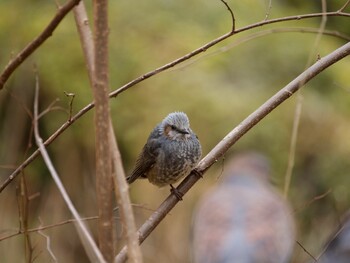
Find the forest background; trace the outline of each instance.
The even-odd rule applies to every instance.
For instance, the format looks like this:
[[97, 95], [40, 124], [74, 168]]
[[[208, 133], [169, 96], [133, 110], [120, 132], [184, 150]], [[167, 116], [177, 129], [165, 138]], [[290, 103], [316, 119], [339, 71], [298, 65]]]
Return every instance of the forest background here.
[[[347, 42], [350, 37], [349, 17], [341, 16], [327, 17], [322, 35], [317, 34], [322, 22], [320, 17], [287, 21], [254, 28], [228, 38], [197, 56], [140, 83], [110, 100], [111, 112], [126, 173], [130, 172], [138, 154], [154, 126], [170, 112], [183, 110], [189, 116], [192, 128], [200, 138], [204, 156], [231, 130], [270, 97], [298, 75], [308, 66]], [[308, 262], [311, 258], [305, 250], [316, 257], [320, 253], [327, 238], [337, 228], [342, 217], [350, 207], [350, 121], [350, 59], [345, 58], [332, 66], [306, 84], [299, 94], [290, 98], [244, 136], [217, 162], [164, 220], [142, 246], [144, 262], [190, 262], [190, 229], [192, 214], [198, 199], [219, 180], [227, 159], [236, 152], [249, 149], [263, 152], [272, 162], [272, 182], [281, 192], [285, 191], [286, 173], [290, 159], [292, 134], [296, 116], [301, 118], [295, 143], [295, 162], [287, 197], [292, 206], [298, 227], [297, 240], [303, 247], [296, 244], [292, 262]], [[73, 15], [69, 13], [59, 25], [52, 36], [18, 68], [0, 93], [0, 184], [36, 149], [32, 129], [32, 113], [36, 70], [40, 80], [40, 109], [50, 109], [39, 121], [42, 138], [47, 138], [69, 118], [71, 98], [65, 94], [75, 94], [72, 109], [74, 114], [93, 100], [83, 54]], [[231, 16], [221, 1], [181, 1], [161, 0], [132, 2], [123, 0], [109, 2], [109, 31], [110, 89], [114, 90], [141, 75], [186, 54], [229, 31], [232, 25]], [[72, 200], [82, 217], [96, 216], [95, 155], [94, 116], [91, 110], [66, 130], [47, 149]], [[30, 0], [2, 0], [0, 4], [0, 67], [4, 68], [9, 60], [41, 32], [58, 10], [54, 1]], [[71, 217], [40, 156], [23, 171], [29, 196], [28, 228], [60, 223]], [[236, 29], [267, 19], [322, 12], [321, 1], [282, 0], [277, 1], [247, 0], [243, 1], [227, 1], [235, 16]], [[60, 262], [86, 262], [87, 258], [72, 223], [30, 233], [34, 262], [53, 262], [43, 233], [49, 237], [51, 251]], [[18, 191], [21, 181], [17, 179], [0, 193], [0, 262], [24, 262], [24, 235], [2, 239], [19, 229], [18, 202]], [[158, 189], [145, 181], [140, 181], [129, 187], [137, 226], [141, 225], [169, 194], [169, 188]], [[326, 11], [337, 11], [346, 2], [331, 0], [322, 3]], [[118, 247], [123, 246], [122, 229], [118, 226]], [[96, 236], [96, 220], [88, 220], [88, 225]], [[88, 13], [92, 17], [92, 3], [85, 1]]]

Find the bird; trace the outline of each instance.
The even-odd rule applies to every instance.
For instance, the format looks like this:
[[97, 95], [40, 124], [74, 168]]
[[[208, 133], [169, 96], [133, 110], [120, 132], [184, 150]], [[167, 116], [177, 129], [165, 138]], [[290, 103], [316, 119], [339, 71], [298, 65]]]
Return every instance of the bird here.
[[334, 263], [332, 262], [341, 263], [350, 263], [350, 210], [345, 215], [341, 223], [339, 229], [335, 233], [331, 235], [330, 239], [327, 243], [323, 252], [318, 258], [317, 262], [322, 263]]
[[192, 228], [192, 250], [193, 262], [198, 263], [284, 263], [289, 262], [295, 242], [295, 227], [290, 208], [285, 200], [272, 187], [269, 183], [269, 164], [267, 158], [259, 153], [250, 151], [241, 153], [229, 161], [224, 167], [223, 177], [220, 183], [202, 197], [194, 212]]
[[196, 134], [191, 130], [189, 120], [187, 116], [184, 112], [172, 112], [161, 121], [153, 130], [148, 137], [147, 141], [137, 159], [134, 167], [129, 177], [126, 178], [129, 185], [139, 178], [148, 178], [149, 182], [159, 187], [170, 185], [173, 193], [181, 200], [181, 194], [175, 190], [173, 186], [179, 179], [189, 174], [199, 161], [202, 153], [201, 145]]

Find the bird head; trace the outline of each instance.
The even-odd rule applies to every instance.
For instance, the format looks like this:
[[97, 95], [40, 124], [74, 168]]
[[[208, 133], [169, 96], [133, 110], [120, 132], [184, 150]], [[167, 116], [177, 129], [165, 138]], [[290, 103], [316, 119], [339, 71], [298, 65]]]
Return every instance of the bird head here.
[[192, 133], [193, 133], [189, 125], [189, 120], [186, 114], [182, 112], [173, 112], [168, 115], [162, 122], [160, 127], [162, 132], [165, 136], [171, 140], [185, 140], [191, 137]]

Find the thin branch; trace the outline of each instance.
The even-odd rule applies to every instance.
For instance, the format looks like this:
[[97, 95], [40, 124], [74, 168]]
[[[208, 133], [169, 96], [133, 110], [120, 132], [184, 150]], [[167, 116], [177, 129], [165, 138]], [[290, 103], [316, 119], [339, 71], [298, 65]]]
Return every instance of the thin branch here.
[[271, 15], [270, 14], [272, 7], [272, 0], [269, 0], [269, 2], [266, 12], [265, 17], [265, 21], [269, 19], [267, 18]]
[[57, 110], [63, 110], [63, 108], [58, 106], [56, 108], [55, 104], [60, 101], [59, 100], [57, 97], [54, 101], [49, 104], [49, 106], [38, 115], [38, 119], [39, 119], [45, 115], [46, 114], [56, 109]]
[[24, 48], [21, 52], [17, 54], [15, 58], [10, 60], [3, 71], [0, 76], [0, 90], [3, 88], [6, 82], [18, 66], [20, 66], [25, 59], [28, 57], [40, 46], [52, 35], [54, 31], [62, 20], [69, 12], [74, 6], [78, 4], [80, 0], [71, 0], [64, 5], [58, 9], [57, 13], [48, 25], [39, 36], [38, 36]]
[[332, 194], [332, 189], [328, 189], [325, 193], [315, 196], [310, 200], [302, 205], [298, 208], [294, 210], [294, 212], [295, 214], [300, 212], [306, 208], [308, 207], [315, 202], [320, 200], [324, 198], [330, 194], [331, 192]]
[[293, 121], [293, 125], [291, 138], [289, 151], [287, 167], [285, 177], [284, 191], [283, 194], [285, 199], [287, 199], [290, 187], [292, 175], [293, 170], [295, 161], [295, 155], [297, 142], [299, 126], [301, 117], [302, 107], [303, 106], [302, 102], [303, 98], [300, 92], [299, 92], [297, 96], [297, 98], [294, 116]]
[[[290, 146], [288, 159], [288, 163], [285, 176], [284, 196], [287, 200], [288, 193], [290, 186], [295, 161], [295, 157], [297, 142], [299, 127], [301, 117], [302, 109], [303, 103], [302, 105], [303, 97], [300, 90], [297, 95], [296, 107], [294, 116], [292, 133]], [[325, 30], [326, 25], [327, 21], [327, 16], [323, 15], [321, 21], [315, 41], [313, 46], [310, 52], [305, 68], [309, 67], [315, 59], [317, 50], [318, 50], [321, 39]], [[322, 13], [325, 14], [327, 10], [326, 0], [322, 0]]]
[[[225, 154], [231, 146], [235, 144], [240, 138], [272, 111], [291, 96], [310, 80], [327, 68], [350, 54], [350, 42], [349, 42], [318, 61], [292, 81], [268, 100], [254, 112], [251, 114], [223, 138], [199, 163], [195, 169], [180, 184], [176, 189], [185, 195], [193, 185], [200, 179], [200, 175], [204, 174], [207, 170]], [[167, 214], [179, 201], [172, 193], [159, 207], [139, 229], [139, 236], [140, 242], [141, 244], [164, 218]], [[127, 247], [124, 247], [116, 257], [116, 263], [124, 262], [127, 258]]]
[[[197, 57], [191, 59], [172, 69], [168, 70], [168, 72], [181, 69], [193, 64], [206, 58], [219, 54], [229, 51], [233, 48], [252, 40], [272, 34], [279, 33], [292, 33], [290, 32], [319, 34], [319, 28], [307, 28], [302, 27], [298, 28], [278, 28], [265, 30], [256, 32], [234, 42], [227, 45], [223, 46], [216, 50], [209, 52]], [[331, 30], [324, 30], [323, 35], [336, 37], [346, 41], [350, 41], [350, 36], [341, 33], [337, 31]]]
[[226, 1], [222, 0], [220, 0], [227, 8], [230, 13], [232, 21], [232, 26], [231, 33], [234, 33], [235, 29], [235, 19], [234, 14], [232, 10]]
[[29, 206], [29, 200], [26, 179], [24, 175], [25, 174], [21, 174], [19, 185], [18, 198], [19, 213], [20, 225], [20, 231], [24, 231], [25, 253], [25, 258], [26, 262], [31, 263], [32, 261], [33, 253], [33, 249], [31, 240], [30, 236], [27, 232], [28, 228], [29, 210], [28, 208]]
[[43, 236], [46, 240], [46, 246], [47, 250], [54, 261], [54, 262], [58, 262], [57, 258], [56, 257], [51, 249], [51, 242], [50, 237], [42, 232], [42, 230], [39, 230], [38, 233]]
[[346, 7], [350, 4], [350, 0], [346, 0], [348, 1], [337, 11], [340, 13], [344, 11]]
[[318, 262], [316, 258], [298, 241], [295, 242], [311, 257], [314, 261], [314, 262]]
[[110, 93], [110, 97], [115, 97], [124, 91], [133, 86], [151, 77], [175, 66], [201, 53], [206, 51], [213, 46], [236, 34], [255, 28], [267, 25], [281, 22], [285, 22], [295, 20], [299, 20], [318, 17], [327, 16], [343, 16], [350, 17], [350, 13], [336, 12], [328, 12], [326, 13], [318, 13], [292, 16], [267, 20], [252, 24], [238, 29], [233, 32], [229, 32], [213, 40], [189, 53], [179, 58], [156, 69], [152, 71], [148, 72], [124, 85], [118, 89]]
[[[109, 98], [115, 97], [129, 88], [153, 76], [158, 74], [183, 62], [205, 51], [209, 48], [233, 35], [231, 32], [223, 35], [216, 39], [215, 39], [199, 48], [173, 61], [143, 75], [127, 83], [121, 87], [114, 91], [109, 94]], [[320, 13], [314, 14], [310, 14], [281, 18], [259, 22], [242, 28], [235, 31], [234, 34], [237, 34], [254, 28], [263, 26], [269, 24], [281, 22], [285, 21], [298, 20], [319, 17], [323, 15], [332, 16], [343, 16], [350, 17], [350, 14], [341, 12], [329, 12], [325, 14]], [[45, 146], [47, 146], [51, 143], [72, 124], [95, 106], [96, 105], [92, 102], [79, 111], [79, 112], [66, 122], [49, 137], [44, 143]], [[22, 164], [18, 166], [0, 186], [0, 193], [13, 181], [20, 172], [34, 160], [39, 154], [39, 149], [37, 149]]]
[[87, 254], [93, 262], [105, 262], [101, 253], [95, 243], [86, 227], [82, 221], [79, 215], [69, 197], [50, 159], [39, 133], [38, 122], [38, 116], [39, 84], [38, 77], [36, 77], [36, 83], [34, 105], [34, 133], [36, 142], [39, 148], [46, 165], [62, 196], [74, 218], [77, 220], [76, 227]]
[[94, 82], [93, 77], [95, 73], [94, 72], [95, 65], [94, 60], [94, 50], [93, 37], [91, 29], [90, 29], [88, 17], [87, 15], [85, 6], [83, 1], [81, 1], [73, 10], [74, 15], [78, 31], [79, 32], [80, 42], [82, 46], [84, 56], [91, 86], [92, 86]]
[[128, 251], [128, 255], [130, 263], [143, 263], [142, 257], [141, 250], [139, 246], [138, 237], [135, 221], [133, 213], [129, 196], [128, 187], [120, 153], [114, 133], [112, 123], [110, 123], [110, 139], [112, 160], [113, 162], [114, 174], [113, 179], [116, 197], [118, 203], [119, 211], [122, 220], [122, 224], [124, 225], [126, 230], [125, 235], [129, 249]]
[[73, 103], [75, 96], [75, 94], [73, 93], [68, 93], [64, 91], [64, 93], [66, 96], [70, 98], [69, 105], [69, 116], [68, 120], [71, 120], [73, 111]]
[[[77, 220], [75, 219], [69, 219], [61, 222], [48, 225], [44, 226], [38, 226], [40, 227], [24, 230], [19, 230], [15, 233], [6, 235], [7, 236], [0, 237], [0, 241], [7, 239], [23, 234], [29, 233], [36, 232], [53, 228], [68, 224], [77, 222]], [[98, 219], [98, 216], [91, 216], [93, 217], [89, 217], [81, 218], [82, 222], [83, 221], [95, 220]]]

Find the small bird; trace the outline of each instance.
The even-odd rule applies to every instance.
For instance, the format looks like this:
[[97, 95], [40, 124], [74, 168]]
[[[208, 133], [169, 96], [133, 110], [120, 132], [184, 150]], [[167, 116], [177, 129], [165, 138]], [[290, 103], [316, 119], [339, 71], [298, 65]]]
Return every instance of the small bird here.
[[[154, 128], [136, 161], [135, 167], [126, 181], [130, 184], [139, 178], [147, 178], [153, 184], [160, 187], [167, 185], [170, 185], [173, 191], [175, 188], [171, 185], [189, 173], [197, 164], [201, 156], [201, 146], [197, 137], [190, 128], [189, 120], [186, 114], [182, 112], [174, 112], [169, 114], [165, 119]], [[173, 192], [181, 199], [178, 195], [180, 193]]]
[[269, 165], [265, 157], [256, 153], [249, 152], [240, 154], [228, 163], [225, 167], [224, 177], [221, 183], [205, 196], [201, 201], [194, 216], [192, 241], [193, 245], [192, 250], [195, 263], [284, 263], [289, 262], [295, 240], [295, 228], [290, 208], [280, 195], [273, 190], [268, 181], [269, 173]]
[[343, 220], [338, 231], [332, 235], [324, 251], [316, 262], [323, 263], [350, 263], [350, 211], [348, 211]]

